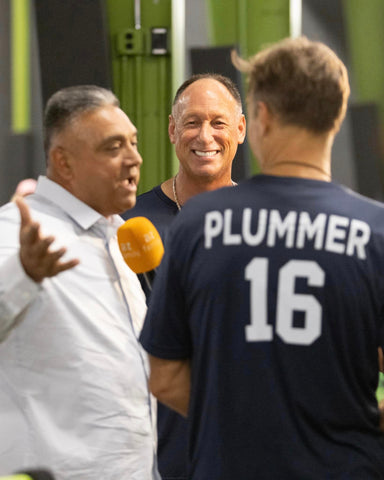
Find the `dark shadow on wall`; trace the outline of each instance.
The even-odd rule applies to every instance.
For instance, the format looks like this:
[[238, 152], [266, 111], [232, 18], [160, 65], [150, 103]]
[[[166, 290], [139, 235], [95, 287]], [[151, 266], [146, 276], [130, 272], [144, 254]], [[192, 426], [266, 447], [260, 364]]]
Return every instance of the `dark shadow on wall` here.
[[381, 149], [380, 134], [379, 112], [376, 104], [372, 103], [362, 103], [360, 104], [351, 104], [349, 107], [349, 114], [351, 119], [354, 157], [357, 184], [359, 193], [380, 201], [384, 200], [384, 177], [382, 153]]
[[108, 36], [107, 34], [104, 1], [100, 0], [35, 0], [36, 16], [43, 101], [45, 103], [52, 94], [61, 88], [73, 85], [92, 84], [111, 89], [111, 76], [109, 58]]

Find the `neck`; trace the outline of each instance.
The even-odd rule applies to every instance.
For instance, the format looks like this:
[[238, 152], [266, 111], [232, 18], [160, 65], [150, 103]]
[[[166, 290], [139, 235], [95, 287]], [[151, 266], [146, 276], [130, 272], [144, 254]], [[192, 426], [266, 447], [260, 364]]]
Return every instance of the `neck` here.
[[187, 200], [200, 193], [217, 189], [226, 186], [231, 186], [235, 184], [231, 179], [230, 175], [226, 178], [211, 180], [213, 179], [192, 179], [185, 176], [180, 170], [175, 176], [164, 182], [161, 186], [163, 192], [177, 204], [178, 202], [181, 208]]
[[266, 174], [281, 176], [293, 176], [297, 177], [314, 179], [316, 180], [331, 181], [331, 175], [329, 165], [318, 165], [301, 160], [283, 160], [275, 162], [273, 165], [269, 165], [262, 169], [263, 173]]
[[331, 152], [334, 135], [328, 133], [321, 135], [316, 135], [305, 130], [294, 127], [287, 127], [279, 131], [280, 137], [272, 139], [264, 153], [261, 163], [263, 173], [267, 174], [283, 176], [293, 176], [320, 180], [327, 181], [331, 181]]

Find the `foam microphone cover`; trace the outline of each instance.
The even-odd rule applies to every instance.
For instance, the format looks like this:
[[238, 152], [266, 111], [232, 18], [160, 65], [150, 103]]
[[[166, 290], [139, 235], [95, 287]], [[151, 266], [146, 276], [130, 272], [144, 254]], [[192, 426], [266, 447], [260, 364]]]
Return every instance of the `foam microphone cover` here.
[[117, 235], [119, 247], [123, 257], [128, 266], [136, 273], [143, 273], [151, 271], [158, 267], [162, 259], [164, 252], [164, 247], [160, 236], [157, 230], [153, 224], [148, 218], [139, 216], [128, 219], [125, 223], [118, 228]]

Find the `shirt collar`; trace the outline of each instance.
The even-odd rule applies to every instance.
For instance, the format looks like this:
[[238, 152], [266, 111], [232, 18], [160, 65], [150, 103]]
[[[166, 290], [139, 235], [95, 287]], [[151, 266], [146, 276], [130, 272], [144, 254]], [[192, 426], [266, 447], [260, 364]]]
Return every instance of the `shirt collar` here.
[[39, 176], [35, 194], [42, 196], [50, 202], [56, 205], [62, 210], [76, 223], [86, 231], [96, 224], [102, 228], [108, 237], [116, 233], [116, 229], [125, 221], [118, 215], [113, 215], [107, 218], [105, 217], [77, 198], [64, 188], [57, 183], [44, 176]]

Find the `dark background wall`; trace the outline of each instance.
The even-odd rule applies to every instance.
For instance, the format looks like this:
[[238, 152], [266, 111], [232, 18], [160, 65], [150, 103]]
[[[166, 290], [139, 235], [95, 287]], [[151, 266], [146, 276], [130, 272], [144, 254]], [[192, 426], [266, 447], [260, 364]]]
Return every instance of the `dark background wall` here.
[[10, 52], [11, 48], [10, 41], [10, 18], [11, 14], [10, 10], [11, 2], [7, 0], [0, 0], [0, 204], [6, 202], [10, 197], [19, 181], [24, 178], [31, 177], [36, 177], [39, 173], [44, 171], [45, 164], [42, 145], [41, 134], [42, 113], [41, 115], [42, 104], [40, 82], [40, 73], [38, 62], [36, 29], [34, 19], [34, 10], [31, 11], [31, 24], [30, 49], [32, 54], [30, 83], [31, 93], [31, 130], [25, 134], [16, 134], [12, 132], [11, 123], [11, 75], [12, 69]]
[[[41, 129], [43, 101], [56, 89], [72, 83], [80, 83], [89, 78], [103, 86], [110, 86], [110, 73], [108, 67], [108, 54], [105, 44], [105, 25], [100, 6], [103, 0], [66, 0], [57, 2], [53, 0], [32, 0], [30, 41], [31, 57], [31, 88], [32, 94], [31, 131], [22, 135], [16, 135], [11, 133], [10, 80], [10, 0], [0, 0], [0, 204], [7, 202], [20, 179], [27, 177], [35, 177], [44, 172], [45, 164], [42, 144]], [[364, 111], [364, 117], [360, 115], [362, 105], [354, 106], [354, 93], [352, 89], [351, 110], [336, 140], [333, 153], [333, 176], [335, 180], [376, 198], [381, 198], [382, 190], [374, 145], [377, 139], [373, 133], [377, 122], [374, 109], [367, 105]], [[345, 31], [341, 0], [303, 0], [303, 33], [311, 38], [321, 40], [333, 48], [349, 67], [349, 54]], [[205, 0], [186, 0], [186, 74], [190, 74], [192, 70], [190, 50], [196, 48], [208, 46], [207, 22], [205, 16]], [[45, 16], [60, 15], [61, 20], [53, 31], [44, 20]], [[70, 35], [67, 28], [68, 22], [72, 25]], [[52, 48], [55, 56], [52, 61]], [[73, 8], [67, 8], [71, 3]], [[361, 174], [363, 167], [365, 175]]]

